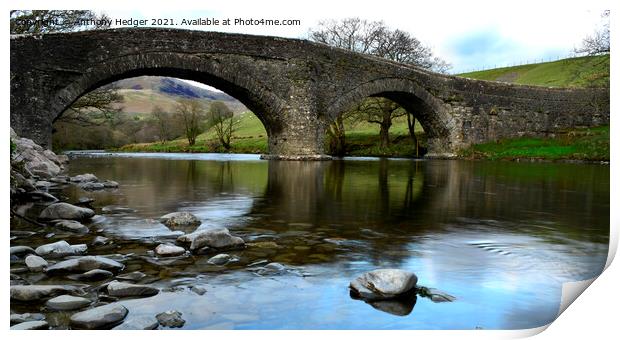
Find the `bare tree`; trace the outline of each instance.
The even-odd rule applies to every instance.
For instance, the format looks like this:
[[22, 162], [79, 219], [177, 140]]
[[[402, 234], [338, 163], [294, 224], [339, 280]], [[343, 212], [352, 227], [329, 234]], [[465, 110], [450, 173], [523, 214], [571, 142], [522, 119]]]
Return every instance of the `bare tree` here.
[[165, 142], [171, 138], [171, 120], [170, 114], [164, 111], [161, 107], [156, 105], [153, 108], [151, 113], [156, 126], [158, 135], [161, 142]]
[[606, 10], [601, 14], [602, 22], [602, 27], [596, 30], [593, 35], [589, 35], [583, 39], [580, 47], [574, 49], [574, 52], [579, 54], [594, 55], [606, 54], [610, 53], [610, 10]]
[[93, 90], [79, 98], [66, 110], [59, 116], [58, 121], [70, 124], [85, 126], [90, 126], [101, 125], [109, 122], [123, 109], [119, 104], [123, 102], [124, 98], [118, 91], [116, 87], [108, 86]]
[[215, 131], [220, 143], [226, 150], [230, 150], [231, 146], [231, 140], [235, 131], [238, 127], [239, 122], [234, 120], [233, 113], [223, 101], [214, 101], [210, 103], [209, 116], [210, 124]]
[[355, 108], [353, 109], [354, 113], [359, 120], [363, 120], [370, 123], [377, 124], [380, 126], [380, 147], [385, 148], [390, 146], [389, 130], [392, 125], [395, 118], [406, 115], [407, 111], [405, 110], [396, 103], [388, 99], [380, 97], [371, 97], [364, 100]]
[[[445, 73], [449, 70], [450, 65], [439, 57], [434, 56], [430, 48], [424, 45], [416, 38], [401, 30], [392, 30], [381, 21], [369, 21], [358, 18], [347, 18], [340, 21], [330, 20], [320, 22], [317, 27], [309, 31], [308, 36], [310, 40], [353, 51], [377, 56], [398, 62], [410, 64], [438, 72]], [[344, 122], [344, 118], [341, 114], [328, 128], [328, 134], [330, 138], [330, 150], [336, 154], [343, 154], [346, 146]], [[373, 99], [357, 107], [353, 112], [362, 112], [358, 109], [365, 107], [383, 107], [387, 109], [386, 102]], [[414, 137], [415, 119], [412, 113], [408, 113], [410, 132]], [[382, 131], [382, 143], [386, 142], [385, 136], [389, 136], [386, 131]], [[390, 124], [382, 123], [382, 128], [391, 125], [391, 119]], [[373, 106], [368, 104], [374, 101]]]
[[203, 132], [204, 128], [204, 121], [206, 117], [204, 106], [201, 102], [195, 99], [190, 99], [182, 98], [177, 101], [176, 109], [176, 113], [183, 126], [188, 143], [191, 146], [195, 145], [196, 139], [199, 134]]

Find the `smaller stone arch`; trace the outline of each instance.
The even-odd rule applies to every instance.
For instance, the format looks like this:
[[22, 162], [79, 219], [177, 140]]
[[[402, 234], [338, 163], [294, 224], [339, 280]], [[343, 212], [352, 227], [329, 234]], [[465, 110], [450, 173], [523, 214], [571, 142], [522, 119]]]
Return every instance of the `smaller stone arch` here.
[[366, 98], [371, 97], [384, 97], [395, 102], [416, 116], [430, 139], [437, 140], [444, 140], [448, 139], [450, 132], [451, 117], [444, 103], [415, 82], [409, 79], [395, 78], [380, 78], [359, 85], [344, 94], [339, 96], [335, 101], [328, 105], [326, 116], [330, 121], [334, 120], [343, 112], [349, 109]]

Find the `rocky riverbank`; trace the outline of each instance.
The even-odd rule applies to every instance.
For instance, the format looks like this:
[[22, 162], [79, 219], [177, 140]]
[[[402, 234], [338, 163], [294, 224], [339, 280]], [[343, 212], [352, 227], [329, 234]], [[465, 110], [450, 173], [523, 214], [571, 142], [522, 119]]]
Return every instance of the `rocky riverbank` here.
[[[164, 304], [156, 304], [157, 312], [146, 314], [136, 311], [135, 301], [183, 291], [200, 296], [207, 294], [207, 288], [197, 280], [211, 271], [214, 275], [226, 271], [242, 271], [258, 277], [312, 276], [303, 269], [275, 261], [290, 259], [289, 254], [276, 254], [289, 246], [299, 253], [314, 248], [329, 254], [348, 246], [347, 241], [318, 232], [313, 235], [290, 230], [280, 235], [265, 234], [265, 229], [238, 235], [223, 227], [204, 227], [200, 218], [186, 211], [168, 212], [152, 223], [166, 226], [171, 232], [162, 238], [132, 241], [103, 233], [99, 223], [110, 215], [130, 216], [136, 212], [134, 208], [118, 205], [99, 205], [91, 194], [98, 192], [117, 192], [123, 185], [110, 180], [102, 180], [89, 173], [72, 176], [66, 174], [67, 158], [43, 149], [31, 141], [12, 135], [11, 174], [11, 285], [10, 292], [12, 329], [154, 329], [185, 327], [184, 309], [175, 310]], [[414, 274], [389, 269], [365, 274], [352, 285], [352, 296], [364, 300], [374, 308], [395, 315], [406, 315], [411, 312], [417, 295], [429, 297], [435, 301], [440, 294], [416, 285], [417, 279]], [[69, 200], [63, 193], [63, 189], [74, 189], [85, 196]], [[392, 285], [398, 292], [392, 295]], [[324, 260], [316, 254], [316, 261]], [[164, 284], [162, 279], [172, 276]], [[13, 223], [19, 224], [20, 228], [14, 228]]]

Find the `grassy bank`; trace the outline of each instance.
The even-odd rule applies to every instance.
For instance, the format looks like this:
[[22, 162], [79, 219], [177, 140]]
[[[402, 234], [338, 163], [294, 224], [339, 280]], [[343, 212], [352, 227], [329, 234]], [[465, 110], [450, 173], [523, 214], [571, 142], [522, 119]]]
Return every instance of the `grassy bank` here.
[[610, 71], [610, 55], [603, 55], [601, 56], [581, 57], [564, 59], [556, 61], [500, 68], [461, 74], [459, 76], [475, 79], [506, 82], [525, 85], [534, 85], [554, 87], [609, 87]]
[[460, 156], [472, 159], [506, 160], [527, 159], [566, 160], [601, 161], [610, 161], [610, 126], [602, 126], [593, 128], [574, 129], [561, 132], [550, 138], [534, 138], [526, 137], [503, 140], [475, 145], [461, 152]]

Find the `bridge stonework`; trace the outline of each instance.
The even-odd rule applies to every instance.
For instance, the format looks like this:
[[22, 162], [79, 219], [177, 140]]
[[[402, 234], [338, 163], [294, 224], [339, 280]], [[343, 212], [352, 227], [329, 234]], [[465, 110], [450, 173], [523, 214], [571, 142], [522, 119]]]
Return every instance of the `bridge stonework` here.
[[136, 29], [130, 28], [11, 37], [11, 126], [19, 135], [30, 138], [46, 147], [51, 147], [52, 124], [74, 101], [87, 92], [117, 80], [144, 75], [177, 77], [201, 82], [223, 90], [243, 103], [263, 122], [268, 135], [269, 157], [285, 159], [324, 159], [325, 129], [338, 115], [370, 96], [388, 97], [417, 116], [429, 139], [429, 156], [449, 156], [470, 144], [517, 136], [545, 136], [566, 128], [581, 126], [594, 126], [609, 123], [609, 89], [562, 89], [525, 86], [474, 80], [438, 74], [422, 69], [303, 40], [235, 34], [167, 29]]

